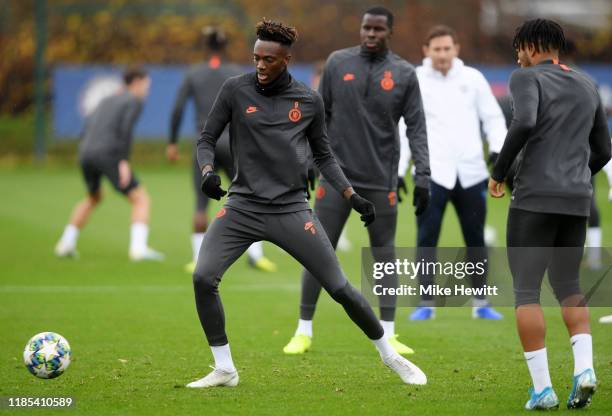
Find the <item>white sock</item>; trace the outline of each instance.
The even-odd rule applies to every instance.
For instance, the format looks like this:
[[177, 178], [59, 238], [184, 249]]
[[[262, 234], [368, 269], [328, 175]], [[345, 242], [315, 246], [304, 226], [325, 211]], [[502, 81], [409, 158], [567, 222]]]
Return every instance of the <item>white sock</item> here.
[[388, 321], [380, 320], [380, 323], [383, 328], [384, 332], [384, 337], [388, 339], [394, 336], [395, 334], [395, 328], [394, 321]]
[[295, 335], [299, 335], [300, 334], [305, 335], [309, 337], [312, 337], [312, 320], [305, 320], [299, 319], [298, 324], [298, 326], [296, 330]]
[[234, 365], [231, 354], [229, 343], [222, 346], [210, 346], [214, 358], [215, 364], [215, 369], [222, 370], [228, 372], [233, 372], [237, 371]]
[[591, 227], [587, 229], [586, 240], [586, 246], [589, 247], [601, 247], [602, 241], [602, 229], [599, 227]]
[[192, 239], [193, 262], [197, 262], [200, 250], [205, 234], [206, 233], [193, 233], [192, 235]]
[[387, 338], [383, 335], [384, 336], [377, 340], [372, 340], [381, 357], [383, 361], [388, 359], [398, 354], [393, 348], [390, 344]]
[[72, 224], [68, 224], [65, 228], [60, 240], [63, 245], [70, 246], [76, 246], [77, 241], [79, 234], [79, 228]]
[[528, 368], [533, 382], [533, 386], [536, 393], [540, 393], [547, 387], [552, 387], [549, 370], [547, 356], [547, 351], [545, 347], [539, 350], [528, 352], [524, 352], [524, 356], [527, 361]]
[[131, 224], [130, 239], [130, 252], [143, 252], [147, 249], [148, 231], [148, 225], [144, 223], [139, 222]]
[[577, 334], [571, 337], [570, 340], [572, 346], [574, 358], [574, 377], [587, 369], [593, 369], [592, 339], [592, 335], [583, 333], [584, 334]]
[[253, 243], [252, 243], [248, 249], [247, 250], [248, 257], [253, 261], [257, 261], [263, 257], [263, 246], [261, 241]]

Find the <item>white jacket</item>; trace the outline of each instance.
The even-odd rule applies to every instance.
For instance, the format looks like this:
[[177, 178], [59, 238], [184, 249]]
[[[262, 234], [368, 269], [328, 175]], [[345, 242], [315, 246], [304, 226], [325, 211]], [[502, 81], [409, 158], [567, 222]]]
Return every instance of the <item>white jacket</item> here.
[[[488, 178], [489, 174], [486, 166], [480, 128], [480, 121], [488, 141], [490, 152], [500, 152], [507, 132], [504, 117], [487, 81], [478, 70], [464, 65], [460, 59], [454, 58], [450, 71], [445, 76], [440, 72], [433, 69], [430, 58], [426, 58], [417, 69], [417, 74], [425, 111], [431, 173], [431, 180], [448, 189], [453, 189], [458, 178], [463, 189], [472, 186]], [[400, 134], [406, 130], [399, 128]], [[402, 143], [406, 139], [401, 137]]]

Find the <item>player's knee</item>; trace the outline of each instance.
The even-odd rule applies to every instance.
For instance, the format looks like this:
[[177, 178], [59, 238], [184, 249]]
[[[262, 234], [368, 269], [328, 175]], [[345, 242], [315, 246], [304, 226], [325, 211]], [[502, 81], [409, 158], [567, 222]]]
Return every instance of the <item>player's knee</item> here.
[[348, 282], [344, 286], [338, 289], [332, 290], [329, 291], [329, 295], [337, 302], [341, 304], [345, 304], [351, 302], [354, 297], [353, 293], [354, 289]]
[[102, 193], [99, 191], [96, 192], [88, 195], [87, 201], [92, 207], [98, 205], [102, 200]]
[[218, 289], [220, 279], [214, 273], [203, 270], [196, 270], [193, 275], [193, 282], [194, 288], [197, 292], [204, 293], [216, 293]]
[[127, 195], [131, 203], [136, 204], [149, 204], [150, 198], [146, 189], [142, 186], [138, 186], [130, 191]]
[[566, 282], [551, 282], [552, 289], [555, 296], [559, 304], [563, 305], [566, 300], [571, 298], [582, 294], [579, 284], [579, 279], [577, 278]]
[[540, 289], [534, 288], [527, 289], [514, 289], [515, 301], [515, 308], [523, 305], [534, 304], [540, 304]]

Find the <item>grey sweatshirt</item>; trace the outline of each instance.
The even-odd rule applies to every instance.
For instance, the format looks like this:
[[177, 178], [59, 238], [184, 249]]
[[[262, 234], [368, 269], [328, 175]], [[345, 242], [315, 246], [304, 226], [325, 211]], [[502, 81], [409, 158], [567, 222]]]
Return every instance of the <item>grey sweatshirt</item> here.
[[323, 102], [319, 94], [300, 82], [289, 77], [286, 88], [269, 96], [264, 95], [256, 89], [256, 78], [254, 72], [228, 79], [222, 87], [202, 131], [198, 144], [198, 161], [201, 168], [207, 165], [213, 166], [215, 144], [227, 124], [230, 123], [230, 141], [235, 173], [229, 192], [228, 206], [255, 212], [271, 213], [278, 212], [293, 212], [310, 209], [305, 197], [308, 164], [307, 147], [311, 148], [316, 165], [329, 182], [340, 192], [351, 186], [338, 165], [330, 149], [327, 135]]
[[376, 55], [367, 54], [358, 46], [333, 52], [328, 59], [321, 78], [319, 89], [325, 104], [326, 117], [330, 140], [333, 151], [348, 179], [355, 187], [387, 191], [396, 190], [400, 147], [397, 127], [400, 116], [405, 118], [407, 135], [415, 167], [415, 181], [417, 186], [428, 187], [430, 173], [426, 126], [419, 85], [414, 67], [400, 57], [389, 51]]
[[81, 159], [92, 158], [102, 158], [114, 160], [128, 160], [130, 152], [134, 127], [143, 107], [142, 101], [126, 91], [120, 94], [108, 97], [102, 100], [86, 121], [79, 153]]
[[176, 143], [183, 114], [185, 105], [190, 98], [193, 98], [195, 106], [195, 123], [197, 132], [201, 130], [211, 109], [219, 91], [224, 82], [230, 77], [239, 75], [244, 72], [239, 66], [231, 64], [225, 64], [217, 57], [213, 57], [206, 63], [197, 65], [189, 69], [184, 78], [178, 92], [172, 112], [170, 126], [170, 135], [169, 139], [170, 143]]
[[519, 69], [513, 72], [510, 81], [510, 89], [514, 106], [513, 119], [492, 175], [493, 179], [502, 182], [518, 152], [523, 151], [515, 178], [511, 207], [530, 211], [582, 216], [589, 216], [592, 191], [591, 176], [597, 172], [611, 159], [611, 144], [605, 115], [596, 86], [590, 78], [578, 70], [546, 61], [532, 67]]

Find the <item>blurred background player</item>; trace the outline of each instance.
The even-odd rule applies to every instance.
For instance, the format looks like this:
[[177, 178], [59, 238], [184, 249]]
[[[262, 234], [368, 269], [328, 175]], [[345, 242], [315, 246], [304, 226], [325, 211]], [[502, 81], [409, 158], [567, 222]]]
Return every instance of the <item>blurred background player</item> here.
[[103, 99], [86, 121], [83, 133], [83, 138], [79, 151], [79, 159], [88, 194], [85, 199], [75, 206], [69, 221], [55, 249], [56, 255], [62, 257], [75, 256], [78, 236], [96, 207], [102, 201], [101, 180], [105, 176], [117, 191], [125, 195], [132, 207], [129, 256], [132, 261], [149, 260], [163, 260], [163, 255], [148, 246], [150, 198], [145, 188], [140, 184], [129, 164], [129, 159], [134, 127], [143, 107], [143, 102], [149, 92], [151, 81], [146, 71], [141, 68], [130, 68], [123, 74], [125, 89], [118, 94]]
[[214, 370], [206, 376], [186, 385], [190, 388], [206, 388], [218, 386], [238, 386], [239, 376], [233, 362], [225, 328], [225, 318], [218, 288], [224, 273], [252, 242], [265, 239], [281, 247], [310, 271], [375, 345], [384, 363], [399, 375], [403, 382], [410, 384], [426, 384], [427, 378], [420, 369], [397, 353], [390, 344], [381, 325], [364, 297], [349, 283], [341, 269], [333, 248], [317, 217], [312, 212], [305, 197], [307, 189], [308, 151], [309, 146], [314, 160], [322, 175], [334, 188], [329, 192], [338, 192], [359, 213], [364, 224], [370, 225], [376, 218], [374, 205], [356, 193], [343, 173], [330, 148], [325, 125], [325, 107], [320, 95], [291, 76], [287, 67], [291, 58], [291, 47], [298, 35], [295, 28], [265, 19], [257, 24], [257, 40], [254, 45], [253, 56], [256, 72], [228, 79], [221, 89], [198, 142], [198, 160], [202, 168], [202, 189], [210, 197], [218, 200], [227, 193], [221, 187], [221, 179], [214, 171], [215, 143], [230, 122], [230, 139], [235, 171], [227, 202], [217, 215], [206, 236], [193, 278], [196, 303], [199, 317], [215, 360]]
[[[377, 221], [367, 227], [373, 257], [377, 261], [393, 261], [397, 220], [397, 177], [400, 148], [397, 127], [400, 116], [404, 117], [416, 170], [414, 196], [415, 213], [419, 215], [426, 208], [429, 198], [429, 163], [425, 122], [418, 82], [414, 69], [409, 63], [390, 51], [388, 46], [393, 31], [393, 15], [387, 8], [377, 6], [368, 9], [363, 16], [360, 29], [361, 45], [333, 52], [328, 59], [318, 88], [324, 100], [331, 147], [340, 165], [357, 192], [373, 202], [376, 208]], [[351, 212], [351, 205], [322, 177], [316, 193], [315, 212], [334, 248]], [[312, 321], [321, 289], [320, 284], [306, 268], [302, 276], [302, 290], [298, 326], [294, 335], [283, 350], [287, 354], [302, 354], [310, 348], [312, 341]], [[388, 340], [399, 353], [410, 354], [413, 350], [398, 341], [394, 326], [395, 314], [395, 296], [380, 296], [380, 320]], [[384, 284], [392, 286], [397, 284], [396, 277], [389, 276]]]
[[518, 331], [533, 384], [525, 408], [529, 410], [551, 409], [559, 407], [559, 401], [552, 387], [545, 344], [546, 327], [540, 301], [541, 284], [546, 270], [555, 296], [560, 304], [563, 318], [569, 334], [574, 358], [573, 387], [567, 402], [568, 409], [589, 406], [597, 385], [593, 364], [592, 341], [588, 309], [579, 284], [579, 272], [592, 196], [591, 177], [607, 164], [611, 156], [611, 146], [606, 117], [600, 96], [592, 79], [578, 70], [559, 62], [559, 55], [566, 45], [563, 29], [555, 22], [543, 18], [526, 21], [517, 31], [513, 43], [521, 68], [513, 72], [510, 82], [514, 111], [512, 122], [489, 181], [489, 191], [495, 199], [504, 196], [504, 180], [518, 153], [522, 151], [522, 157], [517, 167], [507, 223], [508, 258], [515, 292], [515, 309]]
[[[185, 107], [189, 99], [193, 99], [195, 105], [196, 121], [196, 131], [200, 131], [204, 125], [220, 88], [227, 78], [239, 75], [244, 72], [239, 66], [225, 62], [225, 52], [228, 40], [223, 30], [217, 27], [208, 26], [202, 29], [203, 37], [210, 56], [207, 62], [195, 66], [188, 71], [184, 78], [177, 95], [170, 121], [170, 136], [167, 148], [167, 156], [170, 161], [176, 161], [179, 156], [177, 145], [181, 121]], [[200, 191], [201, 172], [198, 166], [196, 152], [193, 151], [193, 186], [195, 198], [195, 211], [193, 217], [192, 249], [193, 255], [192, 261], [185, 266], [186, 271], [193, 274], [202, 242], [209, 223], [207, 212], [209, 198]], [[215, 151], [215, 165], [223, 170], [230, 179], [234, 177], [234, 172], [229, 144], [229, 130], [225, 129], [218, 142]], [[271, 272], [276, 271], [277, 266], [263, 255], [262, 242], [255, 242], [247, 251], [249, 264], [259, 270]]]
[[[434, 251], [426, 249], [438, 245], [443, 216], [448, 202], [453, 204], [458, 217], [470, 261], [477, 262], [487, 258], [484, 230], [486, 215], [486, 191], [488, 172], [483, 151], [480, 129], [480, 122], [489, 143], [489, 152], [499, 152], [507, 131], [502, 112], [485, 77], [476, 69], [465, 65], [458, 57], [460, 48], [455, 30], [449, 27], [440, 25], [429, 30], [423, 50], [425, 57], [422, 65], [416, 69], [422, 93], [426, 119], [431, 171], [431, 200], [423, 214], [417, 217], [417, 250], [427, 256], [435, 256]], [[503, 317], [489, 305], [485, 295], [473, 297], [473, 318], [499, 320]], [[431, 319], [435, 316], [434, 297], [422, 295], [420, 304], [409, 317], [414, 321]], [[478, 278], [474, 276], [470, 279], [474, 287], [483, 287], [486, 283], [486, 275]], [[423, 274], [419, 276], [421, 286], [433, 285], [433, 276]]]

